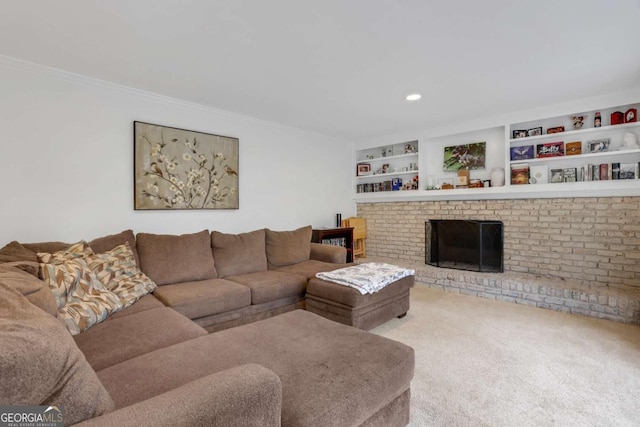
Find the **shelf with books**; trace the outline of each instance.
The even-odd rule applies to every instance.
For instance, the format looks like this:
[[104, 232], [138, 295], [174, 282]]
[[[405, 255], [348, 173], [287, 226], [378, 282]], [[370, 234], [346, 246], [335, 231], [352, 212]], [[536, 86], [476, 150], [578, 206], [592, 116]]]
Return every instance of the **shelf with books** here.
[[[640, 178], [638, 167], [640, 160], [640, 145], [638, 141], [640, 132], [640, 124], [637, 120], [637, 112], [640, 106], [636, 103], [586, 112], [552, 117], [509, 125], [506, 135], [506, 168], [511, 174], [507, 185], [549, 184], [603, 181], [620, 181]], [[615, 182], [611, 182], [610, 186], [614, 187], [621, 184]]]
[[418, 190], [419, 160], [419, 149], [418, 140], [374, 147], [356, 151], [356, 183], [355, 187], [356, 193], [367, 193], [408, 190]]

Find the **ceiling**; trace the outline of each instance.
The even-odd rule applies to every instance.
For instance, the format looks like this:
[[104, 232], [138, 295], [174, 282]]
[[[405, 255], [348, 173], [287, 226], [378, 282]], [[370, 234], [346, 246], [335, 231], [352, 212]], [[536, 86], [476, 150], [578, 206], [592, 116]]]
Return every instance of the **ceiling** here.
[[[254, 0], [3, 0], [0, 15], [0, 54], [168, 96], [353, 141], [361, 141], [377, 136], [447, 124], [640, 87], [640, 0], [484, 0], [435, 1], [425, 0]], [[408, 103], [404, 96], [416, 92], [423, 94], [420, 101]]]

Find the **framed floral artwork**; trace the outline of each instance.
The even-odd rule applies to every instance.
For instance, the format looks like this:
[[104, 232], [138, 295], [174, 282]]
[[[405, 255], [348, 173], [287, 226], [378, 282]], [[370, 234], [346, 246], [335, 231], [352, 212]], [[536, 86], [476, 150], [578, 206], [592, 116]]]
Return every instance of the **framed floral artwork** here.
[[239, 139], [135, 121], [134, 128], [134, 210], [217, 209], [239, 209], [238, 183], [239, 179]]

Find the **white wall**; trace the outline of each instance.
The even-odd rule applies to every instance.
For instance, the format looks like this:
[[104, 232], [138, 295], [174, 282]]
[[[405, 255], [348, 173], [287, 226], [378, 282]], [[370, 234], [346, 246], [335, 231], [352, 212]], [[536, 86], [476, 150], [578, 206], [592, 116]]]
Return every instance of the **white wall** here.
[[[93, 238], [131, 228], [135, 231], [174, 234], [213, 229], [225, 232], [242, 232], [264, 227], [283, 230], [310, 224], [317, 226], [333, 225], [337, 211], [345, 217], [356, 213], [351, 191], [353, 143], [349, 142], [110, 84], [0, 56], [0, 180], [3, 184], [0, 213], [0, 247], [11, 240], [27, 242], [49, 240], [74, 241]], [[240, 210], [160, 211], [133, 211], [133, 124], [134, 120], [235, 137], [240, 139]]]

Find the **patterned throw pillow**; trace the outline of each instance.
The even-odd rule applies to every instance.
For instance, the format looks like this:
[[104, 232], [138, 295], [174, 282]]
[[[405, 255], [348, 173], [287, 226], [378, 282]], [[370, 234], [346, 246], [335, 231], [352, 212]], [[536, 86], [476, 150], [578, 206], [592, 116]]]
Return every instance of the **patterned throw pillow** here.
[[104, 253], [91, 255], [87, 257], [88, 265], [95, 274], [104, 287], [118, 296], [124, 308], [129, 306], [135, 302], [140, 298], [154, 291], [157, 287], [155, 283], [138, 269], [133, 252], [128, 242]]
[[37, 253], [40, 270], [39, 276], [49, 285], [56, 301], [58, 309], [62, 309], [65, 305], [67, 301], [67, 295], [71, 288], [75, 287], [81, 275], [81, 267], [71, 261], [93, 254], [92, 249], [83, 241], [72, 245], [67, 249], [62, 251], [51, 253]]
[[93, 252], [84, 241], [73, 245], [69, 249], [51, 254], [45, 253], [38, 253], [42, 278], [51, 288], [58, 305], [58, 319], [63, 322], [72, 335], [76, 335], [96, 324], [106, 319], [108, 315], [123, 308], [123, 304], [118, 296], [103, 285], [88, 264], [87, 259]]

